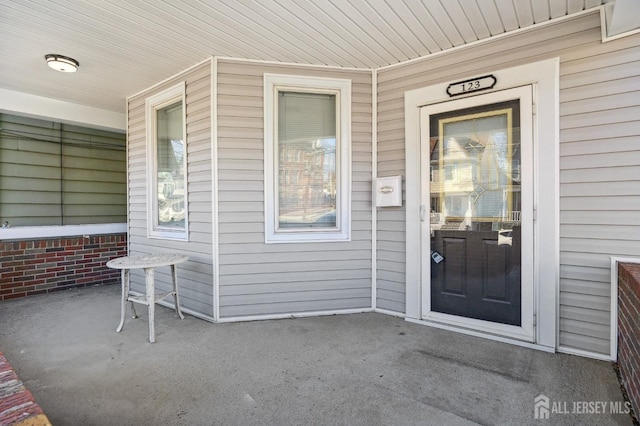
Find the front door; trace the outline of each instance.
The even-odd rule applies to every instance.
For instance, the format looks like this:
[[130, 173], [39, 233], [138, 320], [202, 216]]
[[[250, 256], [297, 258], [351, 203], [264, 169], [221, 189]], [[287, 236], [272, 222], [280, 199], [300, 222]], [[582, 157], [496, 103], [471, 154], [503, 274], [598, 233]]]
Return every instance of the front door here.
[[423, 318], [533, 341], [533, 202], [531, 86], [517, 88], [426, 106], [421, 109], [421, 158], [423, 221], [422, 231], [423, 250]]

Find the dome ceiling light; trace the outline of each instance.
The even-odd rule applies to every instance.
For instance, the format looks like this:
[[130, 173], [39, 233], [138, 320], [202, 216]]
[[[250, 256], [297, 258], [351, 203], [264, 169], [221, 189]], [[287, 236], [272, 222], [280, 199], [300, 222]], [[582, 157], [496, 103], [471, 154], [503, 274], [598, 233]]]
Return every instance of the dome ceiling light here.
[[69, 73], [76, 72], [79, 67], [79, 62], [72, 58], [65, 56], [57, 54], [46, 54], [45, 57], [48, 66], [53, 69], [62, 72]]

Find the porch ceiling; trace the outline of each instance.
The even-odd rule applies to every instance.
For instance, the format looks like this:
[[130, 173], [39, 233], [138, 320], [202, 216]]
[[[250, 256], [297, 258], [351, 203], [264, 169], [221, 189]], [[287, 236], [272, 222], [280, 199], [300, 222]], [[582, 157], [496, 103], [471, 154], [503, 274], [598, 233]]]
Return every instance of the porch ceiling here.
[[[0, 88], [22, 92], [123, 113], [125, 109], [125, 98], [213, 55], [304, 64], [319, 64], [345, 67], [376, 68], [427, 55], [599, 6], [609, 0], [268, 0], [172, 0], [168, 1], [118, 0], [3, 0], [0, 6], [0, 48], [4, 61], [0, 66]], [[65, 74], [52, 71], [45, 65], [44, 54], [56, 53], [76, 58], [81, 64], [76, 74]]]

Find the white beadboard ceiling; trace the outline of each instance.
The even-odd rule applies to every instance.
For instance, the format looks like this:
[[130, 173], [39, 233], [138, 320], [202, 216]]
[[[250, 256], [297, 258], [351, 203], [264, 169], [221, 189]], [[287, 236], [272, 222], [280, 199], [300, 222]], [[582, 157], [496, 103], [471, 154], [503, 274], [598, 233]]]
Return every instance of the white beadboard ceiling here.
[[[123, 113], [127, 97], [212, 56], [362, 68], [378, 68], [434, 53], [599, 6], [610, 0], [218, 0], [0, 0], [0, 50], [5, 60], [0, 64], [0, 88], [51, 98]], [[80, 62], [79, 72], [72, 74], [63, 74], [50, 69], [45, 65], [44, 54], [56, 53], [75, 58]]]

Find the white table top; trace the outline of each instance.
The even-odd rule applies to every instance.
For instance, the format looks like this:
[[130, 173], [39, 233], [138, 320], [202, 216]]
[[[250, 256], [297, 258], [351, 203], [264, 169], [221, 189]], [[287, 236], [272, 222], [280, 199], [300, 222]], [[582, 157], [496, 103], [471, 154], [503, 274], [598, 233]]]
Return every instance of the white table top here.
[[174, 265], [188, 260], [188, 256], [177, 254], [164, 253], [162, 254], [140, 255], [129, 256], [113, 259], [107, 262], [106, 266], [110, 268], [119, 269], [149, 268], [163, 266]]

